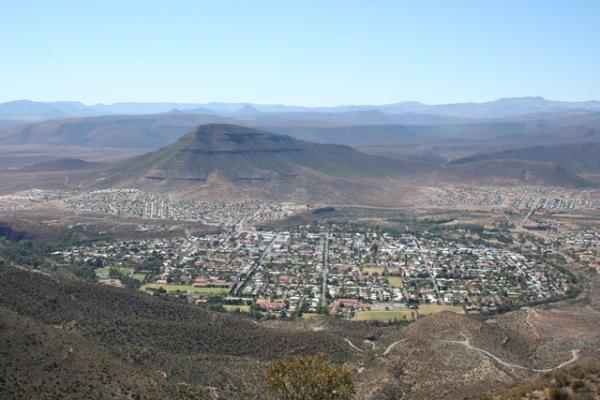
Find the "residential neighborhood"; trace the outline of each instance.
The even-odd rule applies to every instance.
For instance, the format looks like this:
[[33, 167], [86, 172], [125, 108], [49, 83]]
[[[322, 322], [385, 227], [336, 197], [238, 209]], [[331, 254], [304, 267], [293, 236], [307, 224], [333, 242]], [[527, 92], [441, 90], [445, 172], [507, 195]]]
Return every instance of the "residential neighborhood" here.
[[218, 297], [225, 303], [253, 304], [264, 311], [284, 314], [325, 312], [351, 318], [362, 312], [382, 310], [410, 313], [424, 307], [451, 307], [464, 313], [494, 312], [503, 307], [524, 305], [565, 295], [571, 286], [569, 276], [557, 269], [513, 251], [481, 245], [466, 247], [448, 241], [418, 238], [410, 234], [396, 235], [372, 231], [362, 232], [327, 231], [317, 226], [302, 226], [292, 231], [256, 231], [250, 230], [173, 239], [125, 241], [110, 243], [98, 243], [84, 247], [76, 247], [59, 255], [67, 262], [84, 262], [97, 266], [100, 280], [115, 285], [114, 269], [128, 278], [139, 279], [142, 290], [152, 293], [162, 291], [186, 296], [189, 301], [204, 301]]

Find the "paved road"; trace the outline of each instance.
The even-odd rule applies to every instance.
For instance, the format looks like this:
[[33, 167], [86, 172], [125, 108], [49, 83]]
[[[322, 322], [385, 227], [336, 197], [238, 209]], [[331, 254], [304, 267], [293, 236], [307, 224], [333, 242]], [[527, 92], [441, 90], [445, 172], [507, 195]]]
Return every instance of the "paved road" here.
[[326, 233], [323, 254], [323, 266], [322, 277], [321, 300], [321, 304], [325, 306], [326, 304], [326, 298], [325, 298], [327, 291], [328, 266], [329, 254], [329, 233]]
[[520, 222], [519, 227], [520, 228], [524, 227], [523, 226], [532, 215], [535, 211], [541, 201], [539, 198], [538, 200], [534, 201], [530, 209], [522, 221]]
[[[437, 282], [433, 274], [433, 272], [431, 268], [430, 262], [426, 262], [425, 261], [425, 266], [429, 275], [435, 291], [438, 298], [440, 300], [442, 299]], [[415, 238], [415, 241], [419, 250], [421, 249], [421, 246], [419, 240]], [[432, 261], [431, 261], [432, 264], [434, 262]]]
[[230, 292], [232, 296], [237, 296], [239, 293], [251, 278], [259, 267], [261, 262], [264, 258], [270, 254], [272, 247], [274, 242], [277, 237], [276, 234], [258, 259], [254, 263], [248, 272], [234, 287]]
[[354, 204], [319, 204], [318, 207], [320, 208], [324, 207], [351, 208], [376, 209], [374, 210], [403, 210], [410, 209], [410, 206], [399, 207], [377, 206], [372, 205]]

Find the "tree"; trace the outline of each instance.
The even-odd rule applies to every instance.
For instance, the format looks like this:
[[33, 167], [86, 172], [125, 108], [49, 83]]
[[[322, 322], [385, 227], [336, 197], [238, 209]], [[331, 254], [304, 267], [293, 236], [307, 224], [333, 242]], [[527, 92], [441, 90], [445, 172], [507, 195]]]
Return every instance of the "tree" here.
[[329, 362], [323, 354], [317, 354], [312, 356], [300, 356], [282, 360], [277, 360], [270, 363], [267, 370], [267, 388], [282, 400], [350, 400], [354, 393], [354, 388], [351, 369]]
[[327, 315], [329, 314], [329, 310], [326, 303], [321, 300], [319, 300], [319, 302], [317, 306], [317, 313], [320, 314]]

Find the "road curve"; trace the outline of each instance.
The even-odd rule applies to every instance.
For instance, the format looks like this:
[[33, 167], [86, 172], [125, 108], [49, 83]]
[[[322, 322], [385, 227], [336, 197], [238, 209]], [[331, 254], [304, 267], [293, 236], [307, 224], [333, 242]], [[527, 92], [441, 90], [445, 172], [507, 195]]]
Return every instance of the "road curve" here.
[[449, 343], [453, 343], [460, 344], [468, 348], [479, 352], [491, 358], [498, 363], [504, 366], [509, 368], [529, 370], [529, 371], [545, 373], [545, 372], [549, 372], [565, 367], [565, 366], [577, 361], [579, 357], [580, 350], [578, 349], [571, 350], [572, 356], [570, 359], [552, 368], [544, 369], [536, 369], [527, 367], [520, 365], [507, 362], [499, 358], [493, 354], [483, 349], [477, 347], [470, 344], [470, 340], [467, 338], [461, 341], [442, 340]]
[[[453, 340], [441, 340], [445, 342], [459, 344], [485, 355], [491, 358], [498, 363], [508, 368], [528, 370], [534, 372], [545, 373], [560, 369], [579, 360], [580, 349], [575, 349], [571, 350], [572, 355], [570, 359], [561, 363], [554, 367], [545, 369], [537, 369], [524, 366], [507, 362], [503, 360], [491, 353], [485, 350], [472, 345], [468, 337], [467, 339], [461, 341]], [[406, 340], [406, 337], [390, 344], [383, 353], [374, 355], [377, 357], [387, 355], [392, 351], [394, 347]], [[364, 353], [364, 351], [355, 345], [347, 338], [343, 338], [352, 348], [359, 352]]]
[[382, 356], [386, 356], [395, 346], [402, 342], [406, 340], [407, 339], [403, 339], [396, 341], [389, 345], [382, 354]]
[[349, 339], [345, 338], [342, 339], [347, 342], [352, 348], [362, 353], [364, 352], [363, 350], [353, 344]]
[[[406, 340], [407, 339], [402, 339], [392, 343], [385, 349], [383, 353], [379, 354], [375, 354], [375, 357], [384, 356], [385, 356], [391, 352], [395, 346]], [[347, 342], [352, 348], [364, 354], [364, 350], [354, 345], [349, 339], [345, 338], [342, 339]], [[374, 351], [376, 346], [375, 343], [371, 343]]]

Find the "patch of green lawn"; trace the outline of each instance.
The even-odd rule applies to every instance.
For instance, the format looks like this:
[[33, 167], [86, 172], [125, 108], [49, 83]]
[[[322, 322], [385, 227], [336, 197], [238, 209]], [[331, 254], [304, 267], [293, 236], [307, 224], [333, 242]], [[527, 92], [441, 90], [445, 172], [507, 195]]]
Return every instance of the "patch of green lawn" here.
[[195, 287], [191, 285], [160, 284], [154, 283], [150, 283], [144, 285], [139, 288], [144, 291], [162, 288], [169, 293], [173, 293], [177, 291], [187, 293], [195, 293], [206, 294], [212, 296], [226, 296], [230, 291], [226, 288]]
[[95, 269], [95, 272], [96, 276], [107, 275], [109, 274], [110, 269], [107, 267], [103, 267], [105, 268], [99, 268]]

